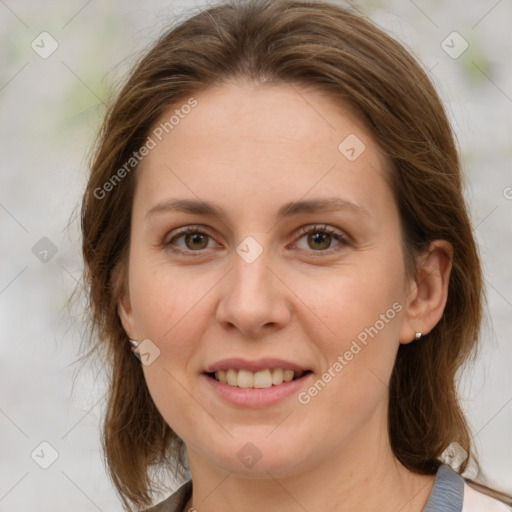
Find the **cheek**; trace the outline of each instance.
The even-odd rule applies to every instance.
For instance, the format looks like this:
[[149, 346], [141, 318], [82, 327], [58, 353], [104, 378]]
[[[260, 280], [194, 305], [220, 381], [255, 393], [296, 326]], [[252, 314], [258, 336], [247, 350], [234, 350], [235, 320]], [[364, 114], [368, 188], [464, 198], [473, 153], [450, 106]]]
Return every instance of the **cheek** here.
[[172, 339], [177, 341], [182, 338], [175, 334], [183, 330], [183, 324], [191, 328], [190, 318], [194, 317], [208, 299], [207, 292], [215, 285], [216, 279], [212, 272], [180, 268], [160, 261], [153, 264], [149, 258], [145, 262], [142, 257], [133, 259], [133, 271], [130, 275], [130, 293], [135, 319], [140, 331], [140, 335], [153, 340], [163, 350], [166, 344], [166, 340]]
[[201, 341], [207, 314], [205, 308], [209, 307], [208, 292], [218, 280], [208, 272], [201, 276], [195, 273], [157, 262], [150, 270], [146, 261], [146, 270], [134, 270], [130, 284], [133, 310], [140, 335], [153, 341], [159, 349], [159, 355], [152, 364], [143, 366], [144, 376], [151, 396], [156, 406], [166, 421], [180, 437], [186, 437], [190, 424], [201, 425], [207, 420], [203, 415], [204, 411], [193, 398], [195, 379], [197, 375], [197, 363], [194, 358], [201, 352]]
[[[308, 338], [314, 341], [323, 366], [321, 370], [329, 389], [322, 397], [327, 411], [330, 400], [342, 405], [342, 410], [362, 410], [367, 406], [371, 409], [382, 398], [391, 374], [399, 344], [399, 337], [403, 306], [403, 269], [400, 263], [400, 251], [389, 251], [389, 257], [371, 258], [361, 258], [361, 263], [326, 274], [322, 279], [309, 280], [309, 286], [301, 286], [308, 293], [302, 297], [314, 315], [305, 311], [300, 323], [307, 330]], [[310, 320], [318, 317], [322, 323]]]
[[[359, 336], [364, 340], [366, 330], [376, 326], [379, 337], [398, 339], [400, 312], [403, 308], [403, 271], [395, 261], [369, 259], [361, 264], [353, 265], [338, 269], [326, 271], [323, 276], [319, 273], [313, 278], [296, 275], [295, 282], [302, 292], [300, 298], [314, 315], [310, 314], [310, 322], [306, 321], [306, 316], [302, 320], [302, 325], [318, 328], [319, 322], [312, 322], [311, 319], [315, 317], [322, 321], [321, 328], [326, 343], [336, 350], [345, 348], [347, 343]], [[319, 333], [317, 329], [311, 333], [311, 339], [317, 339]]]
[[311, 386], [304, 391], [298, 398], [302, 421], [316, 424], [315, 431], [326, 439], [332, 436], [332, 425], [336, 425], [336, 431], [341, 434], [336, 442], [342, 443], [352, 438], [369, 423], [377, 410], [383, 415], [386, 411], [388, 385], [399, 344], [398, 337], [402, 307], [399, 294], [392, 285], [393, 280], [381, 281], [369, 278], [366, 282], [353, 276], [330, 281], [331, 292], [321, 300], [317, 299], [318, 287], [311, 288], [309, 299], [329, 329], [315, 327], [305, 322], [301, 323], [308, 329], [308, 338], [315, 343], [322, 366]]

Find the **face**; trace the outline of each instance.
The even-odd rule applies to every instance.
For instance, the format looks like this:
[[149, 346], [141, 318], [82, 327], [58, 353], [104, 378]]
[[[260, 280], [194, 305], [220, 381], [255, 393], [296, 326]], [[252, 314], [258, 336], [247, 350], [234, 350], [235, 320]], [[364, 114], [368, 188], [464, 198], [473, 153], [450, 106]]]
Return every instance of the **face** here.
[[[120, 316], [129, 337], [143, 342], [143, 370], [152, 399], [169, 425], [186, 443], [190, 458], [245, 475], [284, 475], [309, 468], [334, 453], [347, 453], [371, 442], [387, 431], [387, 386], [400, 341], [407, 339], [404, 315], [409, 288], [404, 268], [398, 212], [386, 176], [385, 161], [367, 130], [351, 112], [320, 93], [296, 86], [258, 86], [232, 83], [194, 95], [197, 104], [160, 140], [153, 135], [156, 143], [137, 169], [129, 254], [128, 291], [119, 305]], [[151, 133], [174, 113], [176, 105], [156, 124]]]

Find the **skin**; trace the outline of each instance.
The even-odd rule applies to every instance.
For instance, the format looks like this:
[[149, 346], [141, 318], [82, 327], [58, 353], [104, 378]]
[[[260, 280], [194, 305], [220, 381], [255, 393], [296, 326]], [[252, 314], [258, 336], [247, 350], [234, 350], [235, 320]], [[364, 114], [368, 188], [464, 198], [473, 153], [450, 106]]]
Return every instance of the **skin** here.
[[[399, 215], [388, 183], [384, 179], [387, 163], [364, 125], [349, 111], [321, 93], [304, 87], [283, 85], [264, 86], [233, 82], [194, 95], [199, 104], [140, 162], [134, 199], [129, 257], [128, 289], [119, 302], [119, 313], [128, 337], [139, 341], [148, 339], [160, 349], [160, 356], [142, 368], [152, 397], [167, 423], [186, 443], [194, 488], [192, 498], [184, 510], [193, 505], [199, 512], [242, 511], [420, 511], [428, 498], [434, 478], [410, 473], [393, 455], [387, 433], [388, 384], [399, 344], [412, 342], [416, 332], [428, 333], [441, 318], [445, 304], [451, 264], [451, 246], [445, 241], [433, 241], [430, 252], [419, 256], [417, 278], [407, 278], [403, 260]], [[213, 392], [202, 374], [204, 366], [228, 357], [278, 357], [302, 364], [313, 371], [305, 391], [350, 347], [352, 341], [397, 302], [402, 308], [334, 378], [307, 404], [300, 404], [295, 395], [269, 407], [251, 410], [226, 403]], [[278, 209], [289, 201], [337, 196], [365, 208], [366, 215], [351, 210], [305, 213], [275, 220]], [[148, 210], [171, 197], [215, 202], [225, 211], [226, 219], [169, 210], [147, 216]], [[300, 227], [328, 226], [347, 239], [346, 243], [330, 237], [322, 244], [297, 231]], [[366, 149], [352, 162], [337, 147], [349, 134], [356, 134]], [[252, 236], [261, 246], [262, 254], [249, 264], [235, 250], [247, 236]], [[248, 442], [255, 444], [262, 458], [250, 468], [241, 463], [236, 453]], [[204, 242], [177, 238], [177, 228], [194, 226], [207, 235]], [[166, 120], [174, 111], [174, 105], [162, 119]]]

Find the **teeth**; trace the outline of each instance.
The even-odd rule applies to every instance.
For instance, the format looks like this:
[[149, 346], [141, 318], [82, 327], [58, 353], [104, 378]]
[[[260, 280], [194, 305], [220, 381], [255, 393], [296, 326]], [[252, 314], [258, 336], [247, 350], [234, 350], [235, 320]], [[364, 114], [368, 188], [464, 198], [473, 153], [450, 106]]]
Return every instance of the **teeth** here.
[[[254, 373], [253, 386], [255, 388], [266, 388], [271, 387], [273, 383], [271, 371], [268, 369], [260, 371]], [[240, 377], [240, 371], [239, 374]]]
[[279, 368], [277, 368], [272, 370], [272, 383], [273, 385], [277, 385], [282, 384], [283, 380], [283, 369]]
[[[238, 372], [237, 371], [233, 369], [229, 369], [226, 373], [227, 381], [228, 384], [232, 386], [237, 386], [237, 376]], [[216, 372], [216, 376], [217, 378], [217, 374]]]
[[250, 388], [254, 387], [254, 373], [247, 370], [242, 369], [238, 371], [237, 382], [238, 387], [245, 388]]
[[289, 369], [276, 368], [262, 370], [255, 372], [243, 369], [237, 370], [238, 369], [220, 370], [215, 373], [215, 379], [221, 382], [235, 387], [246, 388], [257, 388], [262, 389], [281, 384], [284, 382], [289, 382], [304, 375], [304, 371], [296, 371]]
[[294, 375], [294, 371], [289, 369], [283, 371], [283, 380], [286, 382], [288, 382], [292, 380]]

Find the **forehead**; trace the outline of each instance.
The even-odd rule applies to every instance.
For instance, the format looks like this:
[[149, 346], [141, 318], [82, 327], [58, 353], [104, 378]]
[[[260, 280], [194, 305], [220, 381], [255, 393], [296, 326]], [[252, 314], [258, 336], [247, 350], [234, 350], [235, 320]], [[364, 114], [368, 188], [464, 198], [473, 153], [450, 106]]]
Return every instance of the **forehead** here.
[[384, 178], [386, 162], [365, 126], [351, 110], [338, 104], [324, 93], [296, 85], [256, 85], [233, 83], [214, 87], [196, 94], [172, 107], [154, 124], [149, 133], [155, 144], [138, 166], [136, 202], [148, 208], [168, 196], [196, 199], [209, 197], [217, 202], [261, 209], [275, 203], [276, 209], [287, 200], [296, 200], [309, 194], [313, 196], [331, 195], [338, 191], [340, 196], [349, 195], [353, 202], [370, 202], [378, 209], [389, 197], [390, 191]]

